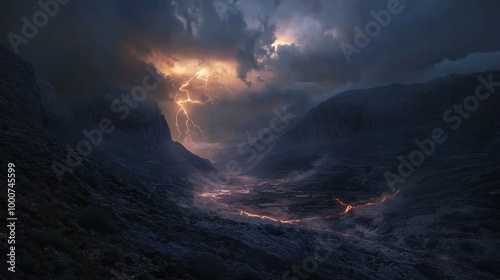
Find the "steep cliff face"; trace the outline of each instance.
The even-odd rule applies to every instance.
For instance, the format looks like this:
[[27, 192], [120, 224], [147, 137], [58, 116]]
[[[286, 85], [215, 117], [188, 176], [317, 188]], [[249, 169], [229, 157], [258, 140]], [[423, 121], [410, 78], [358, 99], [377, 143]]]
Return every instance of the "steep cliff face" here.
[[104, 92], [68, 99], [62, 97], [47, 83], [40, 80], [42, 103], [47, 113], [49, 129], [60, 136], [67, 139], [76, 139], [85, 137], [81, 131], [98, 128], [101, 120], [106, 118], [111, 120], [116, 129], [104, 138], [105, 144], [118, 145], [128, 148], [133, 148], [141, 151], [148, 152], [166, 150], [171, 146], [172, 142], [169, 128], [157, 103], [146, 101], [137, 104], [137, 107], [127, 107], [128, 112], [125, 118], [123, 113], [118, 114], [113, 112], [111, 106], [115, 100], [120, 100], [121, 95], [128, 94], [125, 92], [117, 91], [104, 93]]
[[45, 122], [45, 126], [50, 130], [56, 132], [67, 133], [71, 131], [76, 131], [75, 124], [76, 118], [72, 111], [67, 102], [63, 97], [56, 93], [55, 89], [48, 83], [41, 79], [38, 79], [38, 83], [40, 90], [40, 100], [46, 116]]
[[[104, 119], [110, 120], [115, 128], [112, 133], [103, 133], [102, 143], [94, 147], [94, 151], [107, 153], [139, 155], [154, 158], [166, 158], [172, 163], [176, 161], [203, 171], [214, 170], [209, 162], [191, 153], [180, 144], [173, 141], [169, 127], [157, 103], [151, 101], [135, 102], [131, 107], [122, 102], [122, 97], [131, 94], [124, 91], [113, 91], [92, 93], [82, 96], [67, 98], [60, 96], [51, 85], [39, 79], [41, 100], [45, 113], [45, 125], [49, 130], [69, 144], [75, 146], [81, 141], [87, 139], [84, 131], [91, 131], [99, 128], [100, 122]], [[119, 103], [120, 106], [113, 107], [113, 103]]]
[[12, 121], [16, 121], [28, 123], [42, 123], [44, 119], [44, 113], [40, 101], [40, 95], [39, 86], [36, 80], [36, 76], [33, 67], [25, 61], [17, 57], [13, 56], [11, 52], [1, 45], [0, 46], [0, 73], [7, 73], [10, 75], [4, 74], [0, 80], [0, 105], [2, 109], [0, 113], [3, 123], [7, 120]]
[[129, 109], [129, 115], [116, 114], [111, 109], [111, 105], [115, 100], [119, 100], [121, 94], [127, 94], [123, 92], [113, 92], [109, 93], [105, 93], [104, 96], [94, 95], [87, 101], [89, 102], [77, 109], [80, 114], [79, 118], [88, 119], [88, 125], [97, 124], [104, 118], [110, 118], [116, 126], [116, 131], [108, 135], [106, 140], [108, 144], [116, 145], [120, 145], [127, 148], [131, 148], [146, 152], [167, 151], [173, 142], [171, 136], [169, 127], [157, 103], [146, 101], [138, 103], [137, 107]]

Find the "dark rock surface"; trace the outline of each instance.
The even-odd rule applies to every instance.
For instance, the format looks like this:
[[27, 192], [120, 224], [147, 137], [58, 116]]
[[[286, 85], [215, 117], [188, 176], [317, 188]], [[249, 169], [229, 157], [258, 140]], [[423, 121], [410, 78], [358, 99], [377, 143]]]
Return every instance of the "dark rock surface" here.
[[35, 124], [41, 124], [43, 117], [42, 108], [40, 100], [39, 86], [37, 82], [33, 67], [28, 63], [14, 56], [5, 47], [0, 47], [0, 57], [2, 61], [0, 68], [2, 75], [0, 87], [2, 93], [0, 103], [2, 107], [1, 116], [3, 120], [10, 119], [15, 119], [26, 123]]
[[189, 152], [180, 144], [172, 140], [169, 127], [157, 103], [149, 101], [138, 102], [136, 107], [128, 107], [129, 114], [125, 115], [114, 113], [111, 106], [115, 100], [121, 100], [122, 96], [131, 94], [123, 91], [100, 92], [66, 99], [61, 96], [46, 82], [39, 80], [41, 91], [41, 100], [47, 117], [46, 126], [55, 135], [76, 147], [79, 141], [88, 140], [82, 130], [91, 131], [99, 128], [100, 120], [109, 119], [116, 128], [112, 133], [104, 134], [102, 143], [94, 148], [97, 152], [108, 153], [115, 150], [115, 156], [120, 156], [125, 151], [131, 154], [144, 154], [151, 157], [162, 157], [169, 161], [176, 161], [186, 164], [185, 168], [193, 168], [205, 171], [210, 171], [214, 170], [209, 161], [201, 158]]

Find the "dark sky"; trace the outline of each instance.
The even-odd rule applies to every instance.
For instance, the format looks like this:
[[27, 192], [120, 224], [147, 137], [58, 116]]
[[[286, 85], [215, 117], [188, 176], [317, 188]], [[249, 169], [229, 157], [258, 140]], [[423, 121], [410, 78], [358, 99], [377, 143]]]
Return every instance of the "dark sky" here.
[[[180, 141], [206, 157], [216, 149], [241, 140], [267, 126], [275, 108], [287, 107], [289, 111], [299, 115], [303, 114], [320, 100], [344, 89], [400, 82], [406, 83], [425, 80], [452, 73], [467, 73], [500, 67], [500, 1], [490, 0], [240, 0], [228, 5], [221, 0], [92, 0], [80, 1], [72, 0], [60, 7], [27, 43], [19, 45], [19, 54], [33, 64], [41, 77], [51, 83], [64, 95], [87, 94], [107, 89], [129, 90], [140, 82], [146, 73], [144, 66], [151, 63], [163, 74], [169, 77], [168, 81], [150, 97], [160, 102], [172, 130], [175, 131], [175, 116], [185, 92], [178, 90], [190, 77], [205, 71], [184, 88], [192, 94], [192, 98], [204, 102], [211, 98], [214, 102], [205, 104], [185, 104], [191, 118], [205, 132], [205, 137], [193, 138], [197, 145], [189, 144], [182, 126]], [[36, 0], [3, 1], [0, 11], [2, 42], [11, 47], [8, 36], [11, 31], [22, 36], [23, 16], [33, 21], [33, 15], [42, 9]], [[369, 42], [346, 59], [345, 48], [348, 44], [354, 47], [355, 27], [364, 30], [369, 22], [374, 20], [372, 13], [388, 9], [388, 4], [399, 9]]]

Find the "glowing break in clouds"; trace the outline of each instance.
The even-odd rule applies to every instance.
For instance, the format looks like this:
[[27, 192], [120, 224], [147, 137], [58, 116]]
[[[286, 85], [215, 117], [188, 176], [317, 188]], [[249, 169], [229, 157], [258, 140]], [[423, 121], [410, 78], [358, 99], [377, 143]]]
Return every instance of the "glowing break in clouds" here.
[[[190, 77], [179, 89], [179, 92], [175, 94], [174, 100], [179, 108], [176, 114], [175, 125], [178, 132], [178, 140], [180, 140], [183, 134], [180, 127], [180, 118], [182, 115], [185, 119], [185, 129], [184, 133], [191, 143], [193, 143], [193, 135], [198, 138], [205, 137], [205, 134], [199, 125], [196, 124], [191, 117], [189, 113], [188, 105], [202, 105], [214, 102], [214, 98], [218, 98], [220, 95], [220, 90], [224, 90], [231, 92], [227, 86], [219, 82], [219, 74], [215, 73], [211, 75], [206, 74], [206, 69], [197, 72], [194, 76]], [[199, 95], [199, 99], [193, 99], [189, 89], [189, 87], [194, 80], [201, 80], [204, 84], [204, 90]], [[217, 95], [213, 97], [209, 91], [209, 83], [214, 81], [217, 85]]]
[[193, 144], [200, 141], [205, 137], [205, 133], [202, 127], [195, 118], [200, 118], [199, 114], [193, 114], [203, 106], [209, 106], [218, 100], [233, 98], [239, 91], [245, 87], [244, 83], [237, 79], [236, 74], [236, 67], [235, 63], [226, 61], [207, 58], [203, 59], [196, 59], [157, 55], [148, 59], [148, 62], [153, 64], [161, 73], [171, 79], [175, 85], [176, 90], [171, 94], [176, 106], [175, 119], [169, 122], [174, 123], [177, 133], [176, 140], [184, 143], [189, 142]]

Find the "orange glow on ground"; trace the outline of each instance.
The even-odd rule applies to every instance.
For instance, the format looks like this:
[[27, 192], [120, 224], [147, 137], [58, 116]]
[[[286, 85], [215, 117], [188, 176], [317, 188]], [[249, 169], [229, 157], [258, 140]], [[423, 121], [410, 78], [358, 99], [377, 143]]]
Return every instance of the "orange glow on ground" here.
[[[198, 194], [199, 197], [209, 200], [210, 203], [217, 208], [224, 209], [233, 215], [254, 219], [263, 220], [275, 223], [298, 226], [317, 231], [330, 232], [339, 234], [345, 236], [350, 236], [350, 234], [336, 231], [323, 226], [319, 227], [314, 221], [322, 223], [323, 221], [336, 219], [349, 214], [359, 209], [367, 208], [381, 205], [385, 202], [397, 196], [401, 190], [396, 191], [395, 193], [383, 195], [377, 198], [373, 198], [367, 201], [363, 201], [354, 203], [347, 203], [336, 197], [331, 198], [340, 208], [333, 213], [329, 213], [324, 215], [299, 218], [290, 217], [286, 212], [279, 213], [281, 211], [269, 213], [269, 210], [265, 213], [245, 208], [231, 206], [230, 204], [221, 202], [224, 198], [228, 198], [237, 194], [249, 194], [253, 188], [247, 186], [239, 190], [224, 189], [216, 190], [212, 192], [205, 192]], [[295, 194], [300, 191], [290, 190], [280, 185], [281, 180], [274, 182], [262, 181], [255, 186], [270, 185], [275, 190], [287, 193], [291, 193]]]

